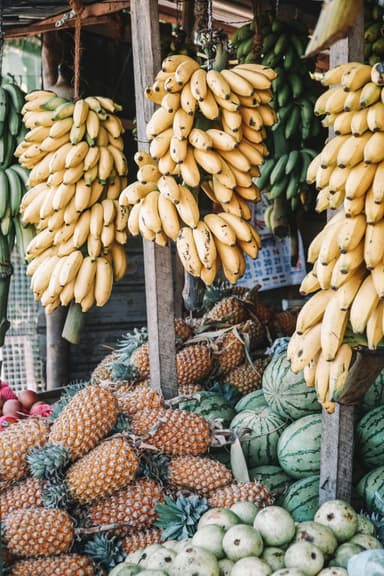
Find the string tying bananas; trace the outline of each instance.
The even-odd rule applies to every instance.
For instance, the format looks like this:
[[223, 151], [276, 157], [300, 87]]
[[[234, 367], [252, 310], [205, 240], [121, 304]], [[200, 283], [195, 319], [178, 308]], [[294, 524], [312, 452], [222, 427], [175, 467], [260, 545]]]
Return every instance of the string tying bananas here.
[[[245, 272], [245, 255], [256, 258], [260, 245], [260, 236], [250, 223], [251, 211], [248, 202], [257, 202], [260, 198], [260, 191], [253, 179], [260, 174], [259, 168], [268, 152], [265, 142], [267, 126], [271, 126], [277, 118], [269, 103], [272, 96], [270, 86], [276, 75], [271, 68], [258, 64], [239, 65], [229, 70], [204, 70], [194, 59], [184, 54], [168, 56], [162, 63], [162, 69], [157, 75], [154, 83], [146, 91], [146, 96], [159, 105], [146, 127], [147, 136], [150, 141], [149, 153], [139, 151], [134, 158], [138, 167], [137, 179], [121, 192], [119, 200], [121, 207], [131, 207], [127, 224], [129, 232], [164, 246], [169, 239], [175, 241], [181, 261], [188, 272], [201, 278], [207, 285], [212, 283], [220, 266], [229, 282], [235, 283]], [[200, 213], [198, 198], [201, 190], [218, 209], [219, 214], [209, 213], [209, 222]], [[221, 226], [232, 230], [233, 244], [229, 245], [214, 232]]]
[[121, 190], [127, 186], [127, 162], [123, 152], [124, 145], [122, 135], [124, 128], [115, 113], [122, 108], [112, 100], [104, 97], [89, 97], [72, 102], [49, 91], [38, 90], [27, 94], [22, 109], [23, 121], [27, 130], [15, 153], [21, 167], [30, 170], [26, 183], [28, 189], [21, 200], [20, 208], [23, 224], [32, 226], [36, 233], [26, 247], [27, 274], [31, 276], [31, 286], [36, 300], [40, 300], [47, 312], [51, 312], [61, 305], [67, 305], [73, 300], [81, 305], [84, 313], [94, 305], [103, 306], [110, 297], [113, 283], [124, 276], [127, 265], [126, 253], [123, 246], [127, 240], [128, 209], [120, 205], [118, 200]]
[[372, 67], [351, 61], [330, 70], [322, 77], [322, 83], [330, 88], [320, 96], [315, 105], [315, 114], [324, 116], [323, 123], [334, 126], [336, 136], [327, 142], [320, 154], [315, 157], [308, 169], [307, 179], [318, 187], [317, 208], [319, 212], [332, 208], [340, 208], [309, 245], [307, 260], [314, 265], [302, 282], [300, 290], [303, 295], [313, 294], [303, 307], [297, 319], [296, 331], [290, 342], [288, 353], [293, 371], [303, 370], [308, 386], [316, 386], [320, 402], [331, 412], [334, 408], [334, 402], [342, 398], [355, 346], [363, 345], [372, 351], [383, 344], [384, 330], [384, 264], [382, 247], [384, 242], [384, 127], [382, 120], [384, 113], [383, 79], [381, 75], [381, 65]]

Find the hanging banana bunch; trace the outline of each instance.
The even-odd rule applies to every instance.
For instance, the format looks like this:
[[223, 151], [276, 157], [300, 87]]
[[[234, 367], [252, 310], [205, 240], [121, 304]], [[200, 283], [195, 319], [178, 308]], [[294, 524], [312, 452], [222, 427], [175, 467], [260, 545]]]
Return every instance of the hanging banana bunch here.
[[[213, 283], [220, 264], [227, 279], [234, 284], [245, 273], [245, 254], [255, 259], [261, 244], [259, 235], [250, 223], [251, 211], [248, 202], [258, 202], [261, 194], [253, 179], [260, 174], [260, 167], [268, 151], [265, 145], [266, 127], [272, 125], [277, 117], [269, 104], [271, 97], [270, 85], [276, 74], [271, 68], [256, 64], [245, 64], [222, 70], [204, 70], [197, 61], [186, 55], [178, 54], [165, 59], [153, 85], [146, 90], [146, 96], [159, 105], [146, 127], [147, 136], [150, 141], [149, 153], [138, 152], [135, 158], [138, 167], [137, 180], [124, 189], [119, 197], [122, 207], [131, 206], [128, 222], [129, 232], [165, 246], [170, 238], [175, 241], [181, 262], [189, 273], [200, 278], [207, 284]], [[204, 216], [200, 214], [198, 194], [202, 191], [217, 208]]]
[[24, 225], [32, 225], [37, 233], [26, 247], [27, 274], [31, 276], [31, 286], [36, 300], [40, 300], [47, 312], [51, 312], [60, 305], [67, 305], [72, 301], [78, 302], [85, 313], [92, 305], [103, 306], [110, 298], [113, 282], [123, 278], [127, 265], [124, 245], [127, 239], [128, 210], [120, 206], [118, 200], [121, 190], [127, 185], [127, 163], [123, 150], [123, 127], [116, 113], [122, 108], [107, 97], [89, 97], [72, 102], [49, 91], [36, 90], [26, 95], [22, 110], [24, 126], [28, 130], [15, 152], [21, 166], [30, 170], [26, 183], [28, 190], [22, 198], [20, 208]]
[[384, 12], [384, 7], [375, 0], [366, 0], [364, 4], [365, 17], [364, 20], [364, 59], [366, 63], [372, 66], [381, 60], [384, 55], [384, 24], [383, 20]]
[[329, 88], [320, 96], [315, 105], [315, 113], [323, 118], [323, 123], [333, 126], [335, 133], [308, 167], [307, 180], [318, 187], [317, 211], [340, 208], [310, 244], [307, 260], [314, 265], [301, 284], [300, 290], [303, 295], [314, 294], [303, 306], [297, 320], [296, 331], [290, 342], [288, 352], [292, 370], [296, 372], [303, 369], [308, 386], [316, 386], [320, 402], [331, 412], [334, 408], [334, 401], [342, 398], [354, 347], [361, 344], [371, 350], [383, 345], [384, 327], [384, 260], [383, 256], [384, 236], [384, 102], [382, 63], [372, 68], [368, 65], [351, 62], [332, 69], [323, 75], [322, 83]]

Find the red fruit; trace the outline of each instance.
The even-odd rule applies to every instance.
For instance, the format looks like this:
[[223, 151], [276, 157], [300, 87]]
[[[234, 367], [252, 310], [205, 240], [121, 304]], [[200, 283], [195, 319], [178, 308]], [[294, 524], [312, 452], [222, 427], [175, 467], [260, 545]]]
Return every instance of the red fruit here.
[[13, 391], [9, 385], [3, 382], [3, 385], [0, 390], [0, 396], [5, 400], [16, 400], [18, 399], [16, 395]]
[[0, 419], [0, 432], [7, 429], [10, 425], [16, 423], [18, 420], [18, 418], [14, 416], [1, 416]]
[[18, 391], [17, 397], [20, 402], [25, 409], [25, 410], [29, 411], [32, 406], [38, 401], [38, 396], [36, 392], [32, 390], [28, 389], [26, 389], [19, 392]]
[[29, 412], [30, 417], [31, 416], [36, 416], [49, 417], [52, 413], [52, 406], [41, 401], [38, 401], [33, 404]]
[[22, 414], [23, 410], [22, 404], [16, 399], [9, 399], [4, 402], [2, 410], [3, 414], [3, 416], [13, 416], [17, 418]]

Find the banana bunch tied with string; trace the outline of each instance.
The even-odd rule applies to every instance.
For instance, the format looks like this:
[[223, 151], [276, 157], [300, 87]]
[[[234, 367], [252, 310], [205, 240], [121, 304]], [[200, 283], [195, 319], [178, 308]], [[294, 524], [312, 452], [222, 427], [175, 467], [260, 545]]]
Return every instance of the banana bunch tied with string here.
[[36, 234], [26, 247], [27, 274], [31, 276], [31, 286], [36, 300], [40, 300], [47, 311], [52, 312], [58, 305], [67, 305], [73, 300], [81, 305], [84, 312], [94, 305], [102, 306], [109, 300], [113, 283], [124, 276], [128, 264], [124, 247], [127, 240], [127, 228], [128, 210], [120, 206], [118, 200], [121, 190], [127, 185], [127, 163], [123, 150], [123, 127], [116, 113], [122, 108], [108, 97], [89, 97], [72, 102], [49, 91], [36, 90], [26, 95], [22, 110], [24, 126], [28, 130], [15, 152], [21, 167], [30, 170], [26, 184], [28, 189], [21, 200], [20, 209], [23, 223], [34, 227]]
[[[268, 152], [264, 142], [267, 127], [273, 124], [277, 117], [268, 103], [271, 98], [270, 85], [275, 76], [273, 69], [257, 64], [247, 64], [224, 70], [206, 70], [196, 61], [187, 55], [171, 55], [165, 59], [153, 85], [146, 90], [147, 97], [159, 105], [146, 127], [147, 136], [150, 141], [149, 153], [140, 152], [134, 157], [138, 166], [137, 179], [120, 194], [120, 203], [123, 207], [132, 206], [128, 220], [129, 232], [165, 246], [169, 238], [175, 241], [179, 256], [186, 270], [209, 285], [213, 282], [220, 265], [227, 279], [234, 284], [244, 273], [246, 264], [245, 255], [256, 258], [260, 245], [260, 236], [250, 223], [251, 211], [248, 202], [258, 202], [261, 193], [252, 179], [260, 174], [259, 168]], [[202, 191], [217, 209], [203, 216], [200, 213], [198, 196]]]
[[32, 226], [22, 226], [19, 217], [19, 208], [21, 199], [25, 191], [25, 185], [29, 172], [20, 166], [14, 156], [16, 147], [23, 139], [25, 132], [21, 116], [21, 110], [24, 104], [24, 93], [12, 78], [6, 78], [0, 86], [0, 232], [8, 245], [9, 252], [11, 252], [16, 241], [21, 258], [24, 259], [24, 252], [26, 244], [30, 241], [33, 235]]
[[321, 122], [313, 113], [313, 106], [319, 94], [319, 84], [310, 77], [311, 63], [302, 59], [308, 39], [308, 29], [296, 20], [286, 22], [268, 14], [263, 16], [261, 28], [263, 36], [262, 47], [262, 64], [273, 66], [277, 74], [272, 84], [273, 99], [272, 104], [278, 116], [278, 122], [269, 130], [267, 144], [270, 150], [270, 156], [262, 167], [260, 178], [256, 181], [258, 186], [265, 191], [272, 207], [266, 214], [266, 225], [274, 230], [274, 217], [273, 213], [276, 198], [282, 197], [286, 199], [287, 211], [294, 212], [304, 205], [306, 207], [311, 204], [315, 191], [306, 181], [306, 172], [309, 164], [316, 154], [317, 139], [321, 133]]
[[303, 307], [297, 319], [296, 331], [290, 342], [288, 353], [293, 371], [303, 370], [308, 386], [316, 386], [320, 402], [331, 411], [335, 402], [342, 397], [355, 346], [363, 345], [372, 350], [383, 345], [384, 331], [384, 126], [384, 81], [381, 64], [370, 66], [353, 62], [337, 66], [323, 75], [322, 83], [329, 88], [320, 96], [315, 105], [315, 113], [323, 117], [323, 124], [334, 127], [335, 136], [328, 140], [320, 154], [313, 159], [306, 178], [318, 188], [317, 211], [340, 208], [310, 244], [307, 260], [314, 265], [302, 282], [300, 290], [303, 295], [314, 294]]

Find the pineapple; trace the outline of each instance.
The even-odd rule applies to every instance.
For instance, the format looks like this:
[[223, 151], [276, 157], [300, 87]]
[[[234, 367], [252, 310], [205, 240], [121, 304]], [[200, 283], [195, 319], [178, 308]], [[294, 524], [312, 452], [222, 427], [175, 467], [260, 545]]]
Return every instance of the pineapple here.
[[231, 483], [233, 479], [231, 471], [222, 463], [206, 457], [190, 456], [180, 456], [172, 458], [169, 462], [167, 475], [168, 481], [177, 488], [185, 488], [189, 490], [198, 492], [200, 495], [205, 496], [211, 492]]
[[212, 369], [212, 355], [210, 350], [205, 344], [197, 344], [186, 346], [177, 352], [176, 357], [176, 364], [178, 385], [181, 389], [184, 386], [199, 382], [209, 375]]
[[120, 542], [125, 553], [128, 554], [137, 550], [143, 549], [150, 545], [160, 543], [162, 539], [162, 530], [159, 528], [149, 528], [151, 529], [142, 530], [135, 532], [128, 533], [127, 535], [120, 540]]
[[0, 493], [0, 518], [4, 517], [4, 515], [18, 509], [31, 508], [38, 506], [43, 506], [43, 495], [44, 481], [39, 479], [28, 477]]
[[9, 573], [8, 571], [9, 576], [96, 576], [96, 572], [92, 561], [89, 557], [77, 554], [60, 554], [56, 556], [49, 556], [38, 558], [30, 558], [18, 561], [11, 565]]
[[241, 333], [243, 339], [246, 343], [249, 350], [253, 350], [265, 343], [266, 335], [266, 331], [264, 326], [259, 319], [255, 317], [255, 318], [248, 320], [242, 324], [239, 330]]
[[150, 367], [149, 346], [148, 341], [139, 346], [132, 354], [130, 358], [130, 365], [134, 369], [135, 379], [140, 381], [150, 378]]
[[207, 323], [222, 322], [231, 325], [240, 323], [247, 319], [248, 315], [247, 310], [241, 299], [236, 296], [228, 296], [218, 301], [203, 317], [203, 323]]
[[241, 395], [245, 395], [252, 391], [261, 388], [264, 369], [267, 363], [267, 360], [263, 358], [258, 358], [253, 360], [252, 364], [245, 362], [229, 371], [225, 377], [225, 381], [239, 391]]
[[189, 455], [199, 455], [204, 453], [209, 449], [211, 438], [211, 433], [210, 426], [207, 420], [199, 415], [178, 409], [158, 408], [160, 409], [145, 409], [138, 413], [132, 416], [131, 424], [133, 433], [144, 437], [147, 442], [157, 448], [165, 454], [178, 456]]
[[132, 481], [138, 468], [139, 462], [134, 450], [125, 438], [117, 436], [105, 439], [83, 457], [70, 466], [65, 477], [66, 485], [73, 500], [81, 504], [88, 504], [100, 498], [106, 497]]
[[98, 385], [90, 385], [76, 393], [57, 417], [53, 424], [49, 434], [48, 443], [42, 448], [36, 449], [28, 455], [28, 460], [32, 475], [39, 478], [47, 478], [53, 475], [70, 461], [74, 461], [87, 453], [105, 436], [109, 433], [115, 424], [118, 414], [118, 402], [112, 392]]
[[117, 352], [113, 351], [103, 358], [95, 368], [92, 373], [90, 379], [91, 384], [100, 384], [109, 383], [112, 379], [112, 366], [113, 362], [117, 359]]
[[195, 394], [204, 390], [203, 386], [197, 383], [193, 383], [180, 385], [178, 387], [178, 395], [181, 396], [188, 396], [192, 394]]
[[64, 552], [68, 552], [72, 546], [74, 539], [74, 525], [69, 515], [66, 511], [58, 509], [52, 509], [41, 507], [17, 510], [11, 512], [4, 517], [2, 523], [2, 533], [6, 546], [11, 554], [21, 557], [58, 555]]
[[280, 311], [275, 314], [273, 318], [273, 326], [276, 333], [278, 337], [291, 336], [294, 332], [296, 328], [296, 322], [297, 316], [289, 311]]
[[38, 446], [42, 446], [46, 443], [48, 438], [50, 425], [47, 419], [43, 418], [38, 418], [30, 417], [27, 419], [21, 420], [1, 432], [0, 437], [0, 481], [11, 482], [19, 480], [28, 475], [28, 468], [27, 455], [30, 450]]
[[145, 408], [158, 408], [163, 406], [163, 401], [160, 395], [156, 391], [149, 387], [144, 388], [134, 389], [132, 391], [124, 392], [118, 392], [116, 396], [118, 400], [119, 411], [125, 414], [131, 415]]
[[129, 484], [124, 488], [116, 492], [110, 496], [96, 501], [85, 509], [85, 521], [88, 526], [96, 526], [115, 525], [116, 532], [123, 535], [133, 530], [138, 530], [151, 527], [156, 518], [155, 506], [163, 500], [163, 493], [160, 484], [151, 479], [145, 479], [140, 479], [133, 483]]
[[211, 507], [225, 507], [229, 508], [238, 501], [251, 501], [259, 507], [265, 507], [273, 504], [273, 498], [267, 489], [260, 482], [240, 482], [231, 484], [217, 490], [209, 495], [208, 504]]
[[232, 331], [227, 332], [216, 338], [214, 346], [215, 346], [215, 355], [218, 365], [219, 373], [225, 374], [245, 361], [245, 345], [242, 340], [240, 335], [233, 330]]
[[183, 342], [187, 340], [193, 335], [193, 328], [182, 319], [181, 318], [177, 318], [176, 320], [175, 318], [175, 332], [176, 338], [182, 341]]

